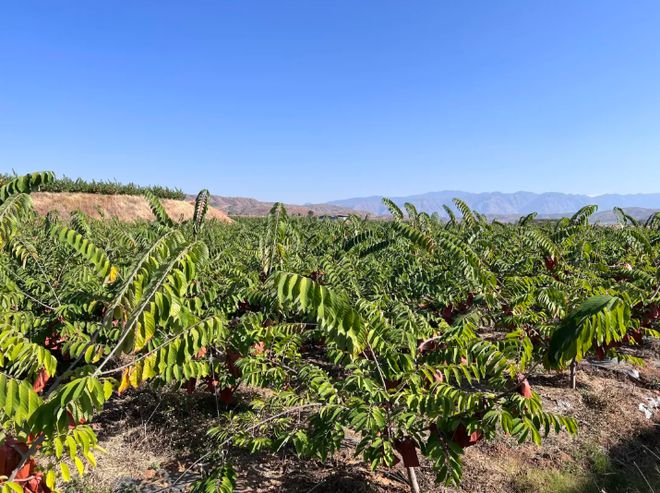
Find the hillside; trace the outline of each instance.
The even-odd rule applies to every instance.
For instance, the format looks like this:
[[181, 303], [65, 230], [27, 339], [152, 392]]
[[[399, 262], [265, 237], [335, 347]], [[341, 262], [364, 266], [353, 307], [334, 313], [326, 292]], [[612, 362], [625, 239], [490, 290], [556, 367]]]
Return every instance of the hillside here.
[[[612, 209], [602, 209], [590, 216], [590, 222], [594, 224], [610, 225], [618, 223], [617, 216]], [[629, 215], [643, 224], [651, 215], [660, 212], [660, 209], [651, 209], [631, 207], [624, 207], [623, 210]], [[500, 222], [517, 222], [523, 214], [486, 214], [487, 219], [496, 220]], [[559, 219], [570, 216], [572, 213], [539, 214], [536, 218], [541, 220], [554, 219]]]
[[[75, 210], [80, 210], [91, 217], [98, 218], [104, 217], [108, 218], [115, 217], [123, 221], [151, 220], [153, 216], [145, 199], [139, 195], [124, 195], [71, 192], [40, 192], [32, 194], [35, 210], [41, 214], [51, 210], [57, 211], [61, 217], [66, 218]], [[369, 215], [373, 217], [387, 215], [388, 211], [382, 203], [380, 197], [371, 197], [355, 203], [355, 208], [329, 204], [285, 204], [288, 214], [295, 216], [307, 216], [311, 210], [314, 216], [358, 214], [362, 216]], [[266, 216], [274, 203], [243, 197], [228, 197], [215, 195], [211, 197], [208, 218], [228, 222], [232, 221], [229, 216]], [[187, 196], [187, 200], [160, 199], [170, 216], [176, 220], [191, 219], [193, 212], [194, 196]], [[499, 206], [492, 205], [496, 202], [480, 201], [476, 206], [467, 199], [469, 205], [490, 218], [505, 222], [513, 222], [526, 212], [495, 213]], [[602, 208], [591, 218], [594, 223], [609, 224], [616, 223], [616, 217], [610, 208]], [[636, 219], [643, 221], [660, 208], [623, 207], [625, 211]], [[416, 205], [421, 211], [436, 212], [435, 207], [443, 207], [430, 200], [421, 200]], [[543, 207], [539, 210], [539, 218], [558, 218], [574, 212], [558, 213], [540, 212], [548, 209], [537, 199], [535, 203]], [[450, 204], [453, 197], [463, 198], [461, 192], [442, 192], [447, 195], [444, 204]], [[396, 202], [402, 205], [409, 198], [396, 198]]]
[[[651, 214], [660, 211], [660, 194], [621, 195], [610, 195], [599, 197], [593, 197], [555, 193], [535, 194], [527, 192], [518, 192], [514, 194], [493, 193], [473, 194], [457, 191], [446, 191], [415, 196], [393, 198], [400, 207], [406, 202], [413, 202], [418, 209], [429, 213], [438, 212], [442, 216], [446, 216], [442, 204], [452, 205], [452, 198], [457, 197], [467, 202], [470, 207], [484, 214], [489, 218], [504, 222], [515, 222], [523, 215], [533, 212], [539, 212], [539, 219], [555, 219], [570, 215], [585, 205], [598, 202], [599, 211], [593, 215], [592, 222], [603, 224], [613, 224], [618, 221], [611, 208], [620, 203], [654, 203], [654, 196], [658, 195], [657, 207], [648, 208], [623, 205], [624, 210], [633, 217], [644, 222]], [[289, 214], [296, 216], [307, 216], [311, 210], [315, 216], [328, 215], [347, 215], [354, 214], [376, 218], [389, 215], [387, 208], [383, 205], [381, 196], [369, 197], [334, 201], [330, 203], [320, 204], [284, 204]], [[213, 195], [210, 202], [212, 206], [230, 216], [266, 216], [274, 203], [246, 197], [232, 197]], [[187, 196], [191, 201], [195, 196]]]
[[[622, 209], [628, 214], [642, 223], [653, 214], [660, 211], [660, 209], [652, 209], [632, 207], [626, 207]], [[604, 224], [612, 224], [617, 222], [616, 214], [611, 210], [602, 210], [594, 214], [591, 218], [593, 222]]]
[[[212, 206], [222, 211], [231, 216], [263, 216], [267, 215], [274, 203], [260, 201], [252, 198], [240, 197], [229, 197], [213, 195], [210, 202]], [[290, 215], [305, 216], [309, 215], [309, 211], [312, 211], [314, 216], [327, 215], [341, 215], [358, 214], [363, 215], [367, 213], [357, 208], [351, 208], [343, 207], [327, 204], [307, 204], [301, 205], [289, 204], [285, 204], [287, 211]]]
[[[115, 217], [120, 220], [130, 222], [138, 220], [152, 220], [154, 217], [145, 198], [138, 195], [116, 195], [81, 193], [68, 193], [40, 192], [32, 194], [34, 209], [41, 214], [45, 214], [50, 211], [57, 211], [62, 218], [68, 218], [72, 212], [79, 210], [93, 218], [110, 218]], [[193, 218], [194, 208], [194, 202], [169, 199], [159, 199], [167, 212], [173, 220], [181, 221]], [[210, 206], [206, 218], [227, 222], [232, 221], [224, 212]]]
[[[660, 194], [632, 194], [628, 195], [612, 194], [593, 196], [552, 192], [539, 194], [528, 192], [503, 193], [499, 192], [477, 193], [458, 191], [442, 191], [401, 197], [389, 197], [400, 206], [407, 202], [414, 204], [418, 210], [430, 213], [437, 212], [444, 215], [443, 204], [451, 204], [452, 199], [456, 197], [464, 201], [473, 209], [481, 213], [494, 216], [501, 215], [522, 215], [537, 211], [541, 215], [571, 214], [587, 204], [597, 204], [601, 212], [610, 210], [615, 206], [626, 208], [655, 209], [660, 208]], [[371, 197], [353, 198], [332, 201], [328, 204], [347, 208], [366, 211], [376, 215], [388, 214], [388, 210], [382, 203], [380, 195]]]

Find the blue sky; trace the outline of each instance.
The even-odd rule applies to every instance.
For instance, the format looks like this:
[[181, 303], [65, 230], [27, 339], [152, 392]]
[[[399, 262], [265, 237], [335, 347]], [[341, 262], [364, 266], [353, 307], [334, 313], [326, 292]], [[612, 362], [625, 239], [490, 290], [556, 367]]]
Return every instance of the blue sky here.
[[373, 194], [402, 195], [447, 189], [473, 191], [660, 192], [660, 1], [469, 1], [337, 0], [93, 1], [39, 2], [23, 0], [0, 5], [0, 171], [49, 169], [71, 176], [177, 186], [193, 193], [204, 186], [218, 194], [297, 202], [314, 202]]

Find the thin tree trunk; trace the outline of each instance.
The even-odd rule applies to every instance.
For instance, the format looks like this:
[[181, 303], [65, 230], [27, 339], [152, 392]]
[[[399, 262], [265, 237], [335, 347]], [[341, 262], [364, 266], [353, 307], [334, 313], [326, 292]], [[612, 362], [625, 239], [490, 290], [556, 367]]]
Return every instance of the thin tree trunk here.
[[571, 389], [575, 390], [576, 388], [577, 367], [577, 363], [575, 359], [574, 358], [570, 365], [570, 383]]
[[407, 467], [407, 471], [410, 485], [412, 493], [420, 493], [420, 490], [415, 471], [414, 467]]

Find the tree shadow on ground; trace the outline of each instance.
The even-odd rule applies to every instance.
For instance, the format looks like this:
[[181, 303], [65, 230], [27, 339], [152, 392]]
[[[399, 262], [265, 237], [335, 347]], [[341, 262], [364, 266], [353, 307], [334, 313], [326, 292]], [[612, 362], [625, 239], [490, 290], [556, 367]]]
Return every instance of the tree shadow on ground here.
[[254, 470], [250, 464], [242, 463], [242, 468], [247, 477], [242, 480], [236, 492], [276, 491], [284, 493], [381, 493], [385, 490], [372, 483], [369, 475], [359, 470], [353, 470], [339, 466], [332, 467], [332, 471], [312, 466], [308, 469], [298, 468], [285, 474], [281, 483], [274, 488], [265, 489], [264, 485], [268, 485], [268, 479], [259, 474], [254, 474]]
[[619, 443], [604, 453], [595, 446], [593, 448], [585, 447], [576, 451], [576, 456], [581, 455], [579, 462], [589, 464], [585, 470], [573, 465], [562, 470], [534, 470], [519, 478], [512, 480], [511, 491], [518, 493], [536, 493], [540, 492], [565, 493], [660, 493], [660, 429], [656, 424]]
[[[228, 406], [217, 407], [217, 401], [211, 393], [199, 392], [188, 395], [182, 391], [155, 392], [147, 389], [130, 391], [111, 401], [95, 421], [99, 424], [98, 435], [101, 440], [108, 440], [120, 435], [128, 446], [137, 446], [147, 454], [160, 448], [174, 452], [174, 459], [156, 466], [150, 478], [144, 478], [141, 471], [126, 472], [123, 478], [117, 477], [112, 488], [112, 492], [181, 493], [187, 490], [191, 482], [201, 477], [216, 465], [212, 456], [206, 459], [179, 478], [185, 470], [212, 448], [206, 433], [209, 427], [222, 423], [217, 414], [228, 411]], [[387, 490], [375, 483], [366, 465], [354, 463], [348, 464], [331, 459], [325, 463], [318, 461], [306, 461], [302, 463], [285, 450], [278, 453], [251, 453], [235, 447], [227, 447], [226, 458], [235, 465], [238, 473], [236, 493], [247, 492], [321, 493], [330, 492], [382, 493], [386, 491], [401, 491], [396, 487]], [[241, 398], [230, 408], [236, 412], [247, 410], [242, 403], [250, 399], [249, 391], [243, 390]], [[119, 450], [108, 450], [109, 454], [117, 454]]]
[[610, 449], [608, 454], [610, 474], [601, 474], [594, 480], [609, 493], [631, 493], [660, 492], [660, 424], [656, 423], [654, 426], [640, 432]]

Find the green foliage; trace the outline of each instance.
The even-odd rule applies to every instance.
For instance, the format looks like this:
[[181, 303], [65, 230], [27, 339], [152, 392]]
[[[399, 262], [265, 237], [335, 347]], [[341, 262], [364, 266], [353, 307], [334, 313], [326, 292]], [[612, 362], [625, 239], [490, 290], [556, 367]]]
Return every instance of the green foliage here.
[[586, 205], [579, 210], [570, 218], [569, 223], [572, 225], [584, 225], [588, 224], [589, 217], [595, 213], [598, 209], [598, 205]]
[[4, 203], [10, 196], [22, 193], [29, 193], [45, 186], [53, 182], [54, 178], [54, 173], [50, 172], [36, 172], [17, 177], [4, 177], [0, 178], [0, 204]]
[[453, 201], [456, 206], [462, 215], [463, 223], [469, 228], [474, 228], [477, 224], [477, 219], [473, 212], [465, 202], [458, 198], [454, 198]]
[[221, 467], [214, 469], [208, 477], [200, 480], [196, 480], [191, 486], [191, 493], [232, 493], [236, 485], [236, 473], [232, 467], [228, 465], [225, 465]]
[[658, 229], [660, 226], [660, 212], [655, 212], [648, 217], [644, 224], [644, 227], [647, 228]]
[[[266, 219], [240, 219], [232, 224], [204, 223], [209, 196], [205, 189], [197, 197], [193, 221], [173, 223], [152, 191], [147, 193], [156, 221], [126, 225], [115, 221], [96, 221], [77, 213], [66, 226], [53, 213], [42, 219], [33, 214], [28, 193], [48, 178], [21, 178], [6, 189], [0, 212], [0, 416], [4, 436], [23, 441], [52, 489], [93, 466], [98, 442], [90, 423], [116, 394], [141, 386], [214, 393], [218, 400], [218, 421], [209, 432], [208, 456], [216, 466], [192, 486], [194, 491], [231, 491], [238, 484], [227, 453], [229, 444], [252, 451], [280, 451], [315, 460], [326, 460], [347, 443], [371, 468], [394, 467], [404, 447], [426, 457], [441, 483], [460, 483], [464, 447], [505, 433], [519, 442], [540, 443], [549, 432], [577, 432], [574, 419], [545, 412], [540, 397], [525, 385], [541, 362], [554, 369], [604, 348], [609, 356], [628, 357], [642, 335], [657, 336], [657, 266], [660, 238], [652, 220], [644, 228], [629, 221], [617, 229], [588, 225], [592, 207], [557, 223], [538, 223], [531, 214], [514, 225], [491, 224], [461, 201], [454, 202], [462, 217], [459, 221], [448, 206], [450, 221], [443, 223], [406, 203], [407, 216], [394, 202], [383, 199], [395, 218], [391, 221], [368, 221], [353, 217], [341, 222], [289, 217], [281, 203], [275, 204]], [[240, 394], [241, 406], [222, 406], [238, 398], [234, 391], [248, 384], [258, 391]], [[0, 487], [11, 492], [12, 484], [0, 479]]]
[[457, 220], [454, 211], [448, 206], [444, 204], [443, 203], [443, 208], [445, 212], [449, 218], [449, 225], [453, 226], [457, 224]]
[[117, 277], [118, 271], [117, 267], [112, 265], [106, 253], [89, 240], [84, 238], [81, 234], [74, 230], [62, 225], [54, 225], [50, 230], [51, 236], [57, 240], [68, 246], [76, 252], [92, 265], [96, 274], [110, 283], [114, 283]]
[[561, 367], [573, 360], [580, 361], [593, 344], [606, 345], [623, 339], [628, 327], [630, 315], [630, 308], [618, 297], [605, 295], [589, 297], [584, 301], [564, 319], [552, 336], [547, 355], [547, 364], [551, 367]]
[[277, 289], [278, 298], [280, 302], [292, 302], [303, 311], [308, 311], [313, 313], [321, 328], [327, 330], [330, 335], [329, 339], [339, 347], [353, 354], [360, 352], [364, 347], [366, 340], [366, 329], [358, 313], [352, 309], [347, 301], [324, 286], [305, 277], [289, 273], [280, 273], [274, 279]]
[[429, 252], [433, 252], [436, 247], [435, 240], [421, 231], [403, 222], [392, 222], [392, 227], [400, 237], [405, 238], [413, 244]]
[[268, 214], [265, 235], [261, 238], [260, 242], [261, 272], [263, 277], [268, 277], [278, 265], [282, 266], [286, 253], [286, 231], [288, 216], [282, 203], [276, 202], [272, 207]]
[[32, 204], [28, 195], [21, 193], [10, 196], [0, 204], [0, 247], [4, 244], [8, 243], [14, 234], [16, 226], [18, 221], [26, 216], [31, 209]]
[[[49, 173], [47, 180], [39, 184], [41, 191], [52, 192], [74, 192], [117, 195], [142, 195], [144, 191], [149, 191], [157, 197], [162, 198], [179, 200], [183, 200], [187, 197], [179, 188], [171, 189], [167, 187], [157, 186], [142, 186], [132, 183], [124, 184], [114, 181], [88, 181], [78, 178], [74, 180], [68, 177], [55, 178], [54, 173]], [[17, 177], [5, 174], [0, 174], [0, 186], [15, 179]], [[36, 175], [36, 172], [30, 175]]]
[[529, 224], [534, 221], [534, 219], [538, 216], [538, 212], [533, 212], [531, 213], [521, 217], [518, 222], [519, 227], [520, 226], [525, 226]]
[[629, 223], [633, 226], [639, 226], [639, 222], [633, 217], [625, 212], [622, 208], [618, 207], [614, 207], [613, 210], [617, 217], [618, 223], [625, 225]]
[[210, 197], [210, 192], [206, 189], [202, 189], [198, 194], [195, 201], [193, 220], [193, 226], [195, 234], [199, 234], [203, 224], [204, 219], [208, 210], [208, 205]]
[[145, 190], [143, 193], [149, 204], [151, 210], [158, 222], [160, 224], [165, 227], [173, 227], [173, 222], [158, 199], [158, 197], [148, 190]]
[[0, 372], [0, 409], [6, 417], [14, 423], [21, 424], [25, 422], [36, 410], [40, 408], [42, 401], [32, 387], [27, 381], [9, 377]]
[[389, 211], [395, 220], [403, 220], [404, 215], [400, 208], [389, 198], [383, 197], [382, 200], [383, 204], [387, 207]]

